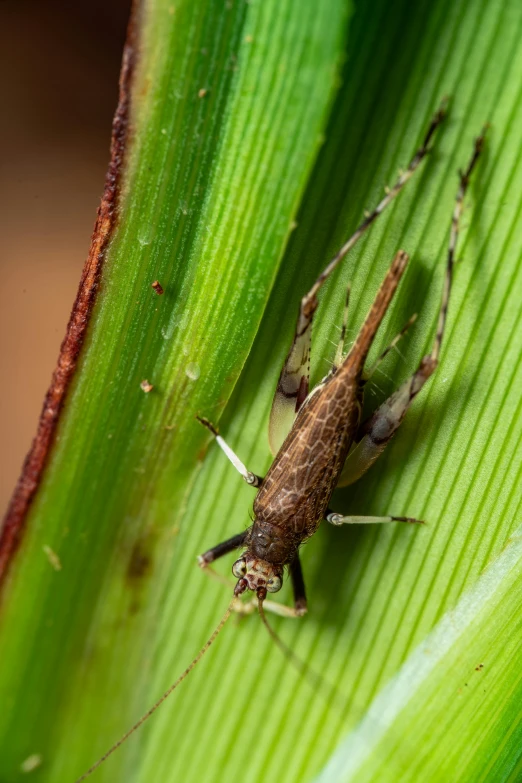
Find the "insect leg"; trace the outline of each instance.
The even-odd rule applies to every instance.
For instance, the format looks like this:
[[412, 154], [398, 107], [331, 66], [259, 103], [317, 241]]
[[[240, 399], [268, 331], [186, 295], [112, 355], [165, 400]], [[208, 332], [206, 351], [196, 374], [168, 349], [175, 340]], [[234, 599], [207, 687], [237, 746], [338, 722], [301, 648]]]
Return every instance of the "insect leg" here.
[[268, 436], [270, 449], [273, 455], [276, 455], [292, 426], [296, 416], [309, 391], [310, 356], [311, 340], [311, 315], [309, 321], [300, 314], [293, 343], [278, 381], [270, 415]]
[[[306, 613], [306, 610], [297, 611], [295, 607], [292, 607], [266, 599], [263, 602], [264, 610], [282, 617], [295, 619]], [[232, 610], [240, 616], [248, 616], [255, 613], [258, 609], [258, 602], [257, 598], [253, 598], [247, 601], [243, 601], [238, 597], [233, 605]]]
[[426, 382], [435, 371], [437, 367], [446, 324], [460, 220], [465, 196], [471, 174], [476, 164], [484, 143], [484, 131], [476, 140], [472, 156], [465, 171], [459, 173], [460, 180], [453, 213], [442, 298], [439, 315], [436, 334], [430, 354], [423, 357], [416, 372], [365, 421], [361, 425], [355, 439], [356, 445], [349, 454], [346, 461], [337, 486], [347, 486], [358, 480], [382, 453], [399, 427], [409, 407]]
[[276, 454], [293, 424], [296, 415], [308, 394], [309, 384], [309, 369], [312, 321], [318, 305], [317, 294], [322, 286], [359, 239], [397, 195], [412, 176], [421, 162], [428, 153], [433, 135], [445, 116], [446, 105], [444, 101], [432, 119], [423, 141], [406, 170], [400, 174], [392, 188], [386, 188], [386, 194], [373, 210], [365, 215], [364, 219], [354, 233], [345, 243], [323, 271], [307, 294], [302, 299], [293, 342], [282, 369], [276, 389], [271, 411], [269, 427], [269, 442], [272, 453]]
[[[292, 607], [266, 599], [263, 602], [264, 610], [282, 617], [289, 618], [296, 618], [300, 617], [306, 613], [306, 608], [298, 610], [295, 606]], [[254, 603], [255, 599], [253, 599], [252, 604]]]
[[247, 469], [240, 459], [219, 434], [218, 430], [210, 421], [205, 418], [197, 416], [198, 421], [214, 435], [219, 446], [236, 469], [242, 476], [246, 482], [248, 484], [254, 487], [260, 487], [262, 481], [261, 477], [247, 470]]
[[340, 335], [333, 366], [331, 372], [335, 372], [342, 363], [343, 359], [345, 338], [346, 338], [346, 332], [348, 316], [350, 295], [351, 288], [349, 284], [347, 291], [343, 313], [343, 318]]
[[198, 562], [201, 567], [204, 568], [214, 561], [235, 549], [246, 546], [250, 530], [248, 529], [238, 534], [208, 550], [203, 554], [198, 556]]
[[336, 526], [339, 526], [345, 524], [371, 524], [393, 522], [403, 522], [415, 524], [424, 524], [423, 521], [413, 518], [401, 516], [346, 516], [333, 512], [329, 512], [326, 516], [326, 521]]
[[375, 361], [370, 368], [364, 370], [363, 375], [363, 379], [366, 383], [370, 379], [379, 366], [389, 353], [395, 348], [398, 343], [417, 319], [417, 314], [413, 314], [409, 320], [391, 342], [384, 350]]
[[293, 561], [290, 563], [289, 570], [292, 583], [294, 598], [294, 610], [296, 616], [301, 616], [307, 612], [307, 604], [306, 593], [302, 569], [299, 554], [297, 554]]

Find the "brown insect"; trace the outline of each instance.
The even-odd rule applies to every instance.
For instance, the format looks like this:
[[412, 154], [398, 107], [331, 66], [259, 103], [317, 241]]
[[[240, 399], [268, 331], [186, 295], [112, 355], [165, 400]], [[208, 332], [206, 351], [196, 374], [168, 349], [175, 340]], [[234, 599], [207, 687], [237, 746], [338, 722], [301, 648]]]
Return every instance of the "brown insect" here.
[[165, 294], [164, 293], [164, 289], [157, 279], [151, 285], [152, 289], [154, 290], [156, 294], [161, 295]]
[[247, 482], [258, 489], [254, 504], [254, 521], [251, 527], [202, 554], [198, 560], [203, 568], [237, 547], [247, 547], [244, 553], [234, 564], [231, 571], [238, 580], [234, 592], [237, 597], [248, 590], [255, 591], [261, 611], [268, 592], [277, 592], [282, 586], [284, 568], [288, 567], [294, 595], [294, 608], [271, 603], [264, 606], [287, 616], [299, 616], [307, 611], [305, 588], [298, 550], [324, 520], [336, 525], [359, 523], [399, 522], [418, 523], [416, 519], [403, 516], [344, 516], [329, 508], [333, 489], [352, 484], [360, 478], [382, 453], [396, 432], [413, 400], [437, 367], [446, 322], [460, 218], [467, 186], [483, 144], [483, 133], [475, 142], [473, 155], [465, 171], [460, 173], [460, 182], [453, 215], [444, 286], [437, 330], [431, 353], [424, 356], [414, 374], [369, 417], [360, 423], [365, 386], [374, 370], [412, 323], [411, 319], [370, 369], [365, 372], [365, 363], [372, 343], [408, 262], [408, 255], [399, 249], [349, 353], [343, 356], [348, 298], [336, 357], [329, 374], [309, 394], [309, 366], [312, 320], [318, 305], [318, 291], [353, 245], [402, 188], [428, 152], [431, 137], [445, 115], [442, 107], [433, 119], [423, 143], [407, 169], [326, 268], [302, 300], [294, 339], [279, 379], [270, 415], [269, 440], [275, 458], [267, 474], [263, 479], [248, 471], [207, 420], [199, 419], [214, 435], [219, 445]]
[[[275, 458], [266, 476], [262, 478], [248, 470], [207, 419], [198, 417], [200, 422], [212, 432], [221, 448], [248, 484], [258, 489], [254, 504], [254, 521], [251, 527], [210, 549], [198, 558], [203, 569], [219, 558], [239, 548], [246, 547], [246, 551], [233, 563], [232, 572], [237, 579], [231, 604], [207, 643], [185, 671], [151, 708], [77, 783], [89, 775], [146, 720], [191, 671], [219, 633], [233, 610], [246, 610], [239, 597], [248, 590], [253, 592], [262, 618], [272, 636], [288, 655], [293, 656], [266, 622], [264, 607], [286, 616], [301, 616], [307, 611], [305, 587], [299, 555], [300, 546], [326, 521], [334, 525], [391, 522], [420, 523], [416, 519], [404, 516], [345, 516], [329, 508], [334, 488], [352, 484], [360, 478], [382, 453], [396, 432], [413, 400], [437, 368], [446, 322], [461, 214], [469, 180], [483, 146], [484, 132], [476, 139], [472, 156], [466, 169], [459, 173], [460, 181], [453, 213], [442, 298], [436, 333], [431, 352], [423, 357], [416, 371], [368, 418], [361, 422], [362, 406], [365, 387], [373, 372], [414, 321], [414, 316], [368, 370], [364, 367], [374, 338], [398, 286], [409, 259], [403, 250], [397, 252], [351, 349], [344, 355], [348, 295], [339, 344], [333, 365], [327, 376], [309, 393], [309, 368], [312, 322], [318, 304], [317, 295], [321, 287], [357, 241], [405, 185], [429, 151], [431, 140], [445, 113], [442, 106], [432, 120], [422, 144], [406, 170], [331, 261], [302, 300], [294, 338], [278, 381], [269, 422], [269, 443]], [[267, 601], [267, 594], [281, 590], [285, 568], [289, 571], [294, 597], [294, 607]]]

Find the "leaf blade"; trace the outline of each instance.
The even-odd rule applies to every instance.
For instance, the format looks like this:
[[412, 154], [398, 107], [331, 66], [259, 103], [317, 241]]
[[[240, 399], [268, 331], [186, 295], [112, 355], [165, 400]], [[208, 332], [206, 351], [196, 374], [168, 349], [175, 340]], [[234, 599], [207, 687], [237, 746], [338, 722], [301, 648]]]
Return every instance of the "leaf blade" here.
[[[250, 347], [325, 120], [333, 89], [346, 17], [344, 0], [331, 0], [315, 15], [312, 3], [300, 4], [302, 14], [295, 15], [296, 2], [260, 5], [153, 1], [140, 6], [140, 60], [133, 87], [133, 133], [127, 155], [118, 226], [106, 257], [100, 291], [77, 374], [70, 391], [51, 458], [30, 514], [28, 528], [5, 589], [2, 619], [2, 647], [6, 664], [0, 677], [3, 703], [1, 776], [6, 780], [18, 780], [22, 761], [37, 749], [44, 761], [37, 773], [42, 780], [74, 779], [149, 703], [150, 638], [156, 634], [157, 606], [165, 589], [166, 566], [178, 544], [175, 523], [198, 465], [206, 435], [193, 418], [198, 409], [211, 405], [215, 413], [224, 406]], [[129, 780], [137, 775], [135, 758], [143, 738], [99, 772], [111, 781], [119, 768]], [[245, 307], [226, 317], [234, 279], [238, 281]], [[61, 572], [51, 569], [42, 547], [60, 556]], [[261, 187], [273, 196], [254, 211], [251, 206]], [[226, 243], [206, 244], [209, 220], [214, 236]], [[308, 69], [300, 67], [304, 46], [310, 48]], [[159, 298], [150, 285], [157, 278], [166, 292]], [[146, 394], [139, 386], [145, 378], [154, 388]], [[287, 175], [282, 188], [276, 188], [283, 170]], [[236, 250], [232, 260], [225, 255], [231, 246]]]
[[[427, 780], [440, 780], [442, 776], [473, 780], [506, 779], [506, 771], [516, 766], [519, 756], [519, 738], [522, 726], [519, 706], [522, 683], [517, 664], [517, 640], [520, 634], [522, 540], [519, 529], [502, 552], [468, 592], [464, 594], [454, 609], [449, 611], [372, 703], [361, 722], [342, 743], [318, 777], [316, 782], [332, 780], [418, 780], [420, 775]], [[499, 705], [498, 694], [507, 684], [509, 700]], [[402, 739], [414, 733], [415, 743], [405, 744]]]

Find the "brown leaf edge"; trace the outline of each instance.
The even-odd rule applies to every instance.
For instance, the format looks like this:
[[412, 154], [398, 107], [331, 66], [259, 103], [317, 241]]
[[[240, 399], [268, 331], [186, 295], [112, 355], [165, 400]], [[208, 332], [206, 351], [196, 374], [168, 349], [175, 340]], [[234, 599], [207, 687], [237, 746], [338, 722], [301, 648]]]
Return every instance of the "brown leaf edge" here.
[[129, 123], [131, 92], [137, 57], [138, 24], [140, 0], [134, 0], [127, 30], [119, 82], [119, 99], [112, 126], [110, 158], [102, 199], [98, 210], [89, 253], [83, 269], [79, 287], [69, 320], [49, 389], [46, 394], [35, 437], [26, 458], [0, 530], [0, 586], [4, 583], [7, 572], [21, 541], [28, 512], [42, 478], [43, 472], [50, 455], [59, 418], [69, 386], [74, 375], [95, 302], [106, 252], [117, 223], [120, 189], [126, 149], [129, 136]]

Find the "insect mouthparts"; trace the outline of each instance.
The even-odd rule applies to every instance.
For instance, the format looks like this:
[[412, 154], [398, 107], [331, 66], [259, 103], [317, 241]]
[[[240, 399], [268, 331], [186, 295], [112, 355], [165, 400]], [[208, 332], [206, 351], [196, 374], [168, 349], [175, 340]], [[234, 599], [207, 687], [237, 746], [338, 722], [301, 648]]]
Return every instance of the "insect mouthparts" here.
[[242, 579], [239, 579], [234, 589], [234, 596], [238, 596], [245, 592], [245, 591], [248, 587], [248, 583], [246, 579], [244, 578], [240, 578]]
[[261, 586], [257, 588], [256, 593], [259, 603], [265, 600], [267, 595], [267, 588], [263, 586]]

